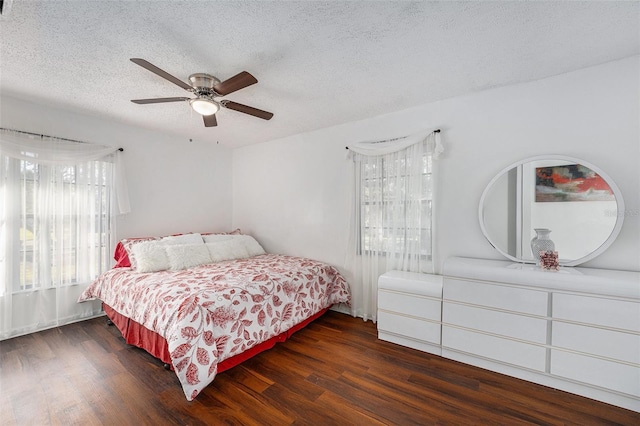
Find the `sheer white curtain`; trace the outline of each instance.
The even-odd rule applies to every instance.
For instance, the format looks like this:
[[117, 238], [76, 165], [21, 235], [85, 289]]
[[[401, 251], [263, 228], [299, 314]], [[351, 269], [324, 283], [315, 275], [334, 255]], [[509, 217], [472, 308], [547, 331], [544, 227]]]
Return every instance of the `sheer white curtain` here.
[[434, 171], [434, 161], [442, 151], [439, 131], [429, 131], [418, 134], [382, 141], [356, 143], [348, 147], [353, 161], [353, 203], [349, 244], [346, 269], [352, 293], [352, 315], [376, 321], [377, 301], [377, 281], [379, 276], [388, 270], [398, 270], [428, 273], [433, 272], [433, 258], [432, 243], [433, 239]]
[[33, 138], [14, 132], [2, 130], [0, 134], [0, 340], [94, 316], [101, 311], [100, 302], [77, 304], [77, 298], [97, 275], [110, 267], [112, 249], [114, 242], [114, 214], [127, 212], [129, 207], [120, 155], [117, 148], [72, 142], [51, 138]]

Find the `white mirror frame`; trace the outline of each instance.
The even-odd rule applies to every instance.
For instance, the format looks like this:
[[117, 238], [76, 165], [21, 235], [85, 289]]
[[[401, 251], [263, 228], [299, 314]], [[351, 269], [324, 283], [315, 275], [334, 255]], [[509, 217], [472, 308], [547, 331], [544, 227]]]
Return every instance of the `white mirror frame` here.
[[617, 216], [615, 225], [609, 237], [596, 249], [589, 254], [578, 259], [564, 261], [560, 260], [560, 265], [565, 266], [575, 266], [586, 262], [598, 256], [606, 250], [616, 239], [623, 225], [625, 206], [621, 191], [608, 174], [598, 167], [586, 161], [573, 157], [561, 155], [542, 155], [524, 159], [510, 165], [501, 170], [488, 184], [482, 194], [479, 203], [478, 215], [481, 229], [483, 234], [490, 244], [501, 254], [505, 257], [515, 262], [522, 263], [536, 263], [530, 260], [517, 258], [505, 252], [494, 244], [488, 234], [484, 221], [483, 208], [485, 199], [494, 183], [506, 173], [512, 169], [527, 163], [535, 161], [548, 160], [556, 160], [572, 162], [583, 165], [594, 171], [604, 179], [610, 187], [615, 197], [617, 208]]

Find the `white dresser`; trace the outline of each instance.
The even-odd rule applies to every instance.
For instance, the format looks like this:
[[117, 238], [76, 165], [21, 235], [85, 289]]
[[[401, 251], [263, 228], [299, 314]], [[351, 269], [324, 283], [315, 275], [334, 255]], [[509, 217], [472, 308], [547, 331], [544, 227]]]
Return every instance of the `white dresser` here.
[[442, 276], [398, 271], [389, 271], [378, 278], [378, 300], [377, 321], [378, 335], [379, 339], [435, 354], [441, 355], [441, 319], [442, 297]]
[[461, 258], [449, 258], [443, 266], [442, 356], [634, 410], [640, 412], [640, 273], [582, 268], [563, 268], [559, 271], [543, 271], [539, 267], [508, 262]]

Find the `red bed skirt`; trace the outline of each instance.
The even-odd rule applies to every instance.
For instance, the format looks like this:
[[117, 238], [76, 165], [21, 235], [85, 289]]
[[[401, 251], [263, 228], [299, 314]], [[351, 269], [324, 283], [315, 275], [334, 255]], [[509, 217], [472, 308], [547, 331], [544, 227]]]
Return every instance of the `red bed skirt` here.
[[[132, 320], [120, 314], [107, 305], [103, 303], [103, 307], [106, 314], [123, 335], [126, 343], [143, 349], [166, 364], [172, 365], [167, 342], [163, 337]], [[305, 327], [310, 323], [324, 314], [330, 308], [326, 308], [288, 330], [235, 356], [226, 359], [220, 362], [217, 367], [217, 372], [219, 373], [231, 368], [264, 351], [273, 347], [276, 343], [285, 341], [297, 331]]]

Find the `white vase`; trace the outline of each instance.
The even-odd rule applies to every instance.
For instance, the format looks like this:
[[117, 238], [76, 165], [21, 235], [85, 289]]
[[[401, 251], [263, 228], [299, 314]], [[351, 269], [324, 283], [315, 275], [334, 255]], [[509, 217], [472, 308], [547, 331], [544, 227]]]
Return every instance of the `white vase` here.
[[555, 245], [553, 241], [549, 237], [551, 230], [544, 228], [537, 228], [533, 230], [536, 232], [536, 236], [531, 240], [531, 248], [534, 260], [535, 259], [539, 264], [540, 260], [540, 251], [546, 252], [547, 251], [555, 251]]

